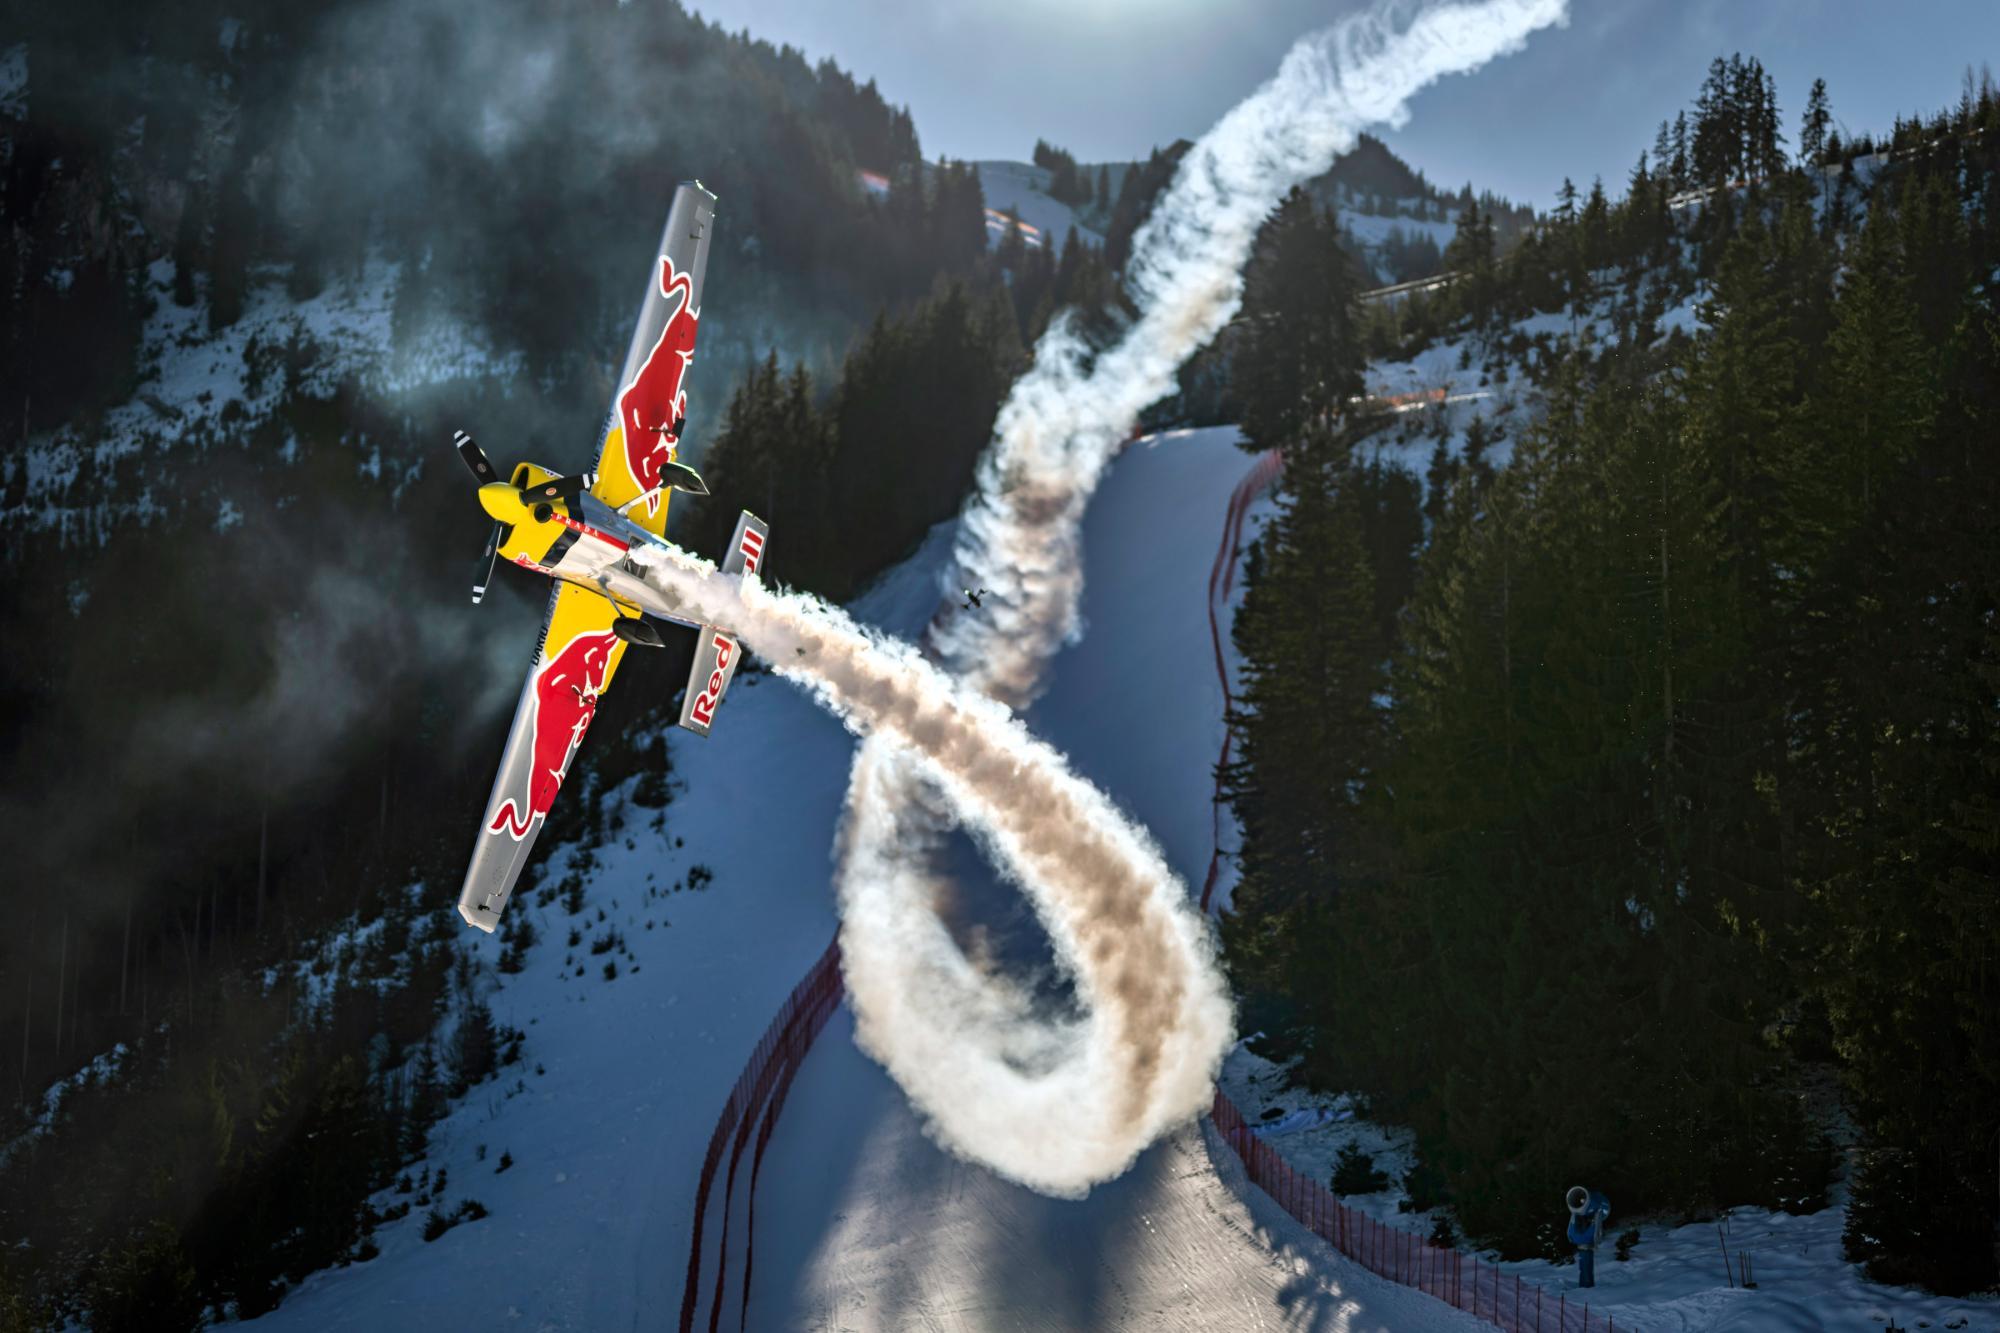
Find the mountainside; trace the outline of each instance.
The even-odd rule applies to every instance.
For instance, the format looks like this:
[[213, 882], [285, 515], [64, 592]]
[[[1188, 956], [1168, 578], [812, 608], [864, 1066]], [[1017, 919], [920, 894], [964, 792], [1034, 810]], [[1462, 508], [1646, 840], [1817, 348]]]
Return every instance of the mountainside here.
[[[1373, 135], [1362, 133], [1354, 148], [1306, 186], [1307, 193], [1337, 217], [1343, 243], [1376, 282], [1386, 286], [1440, 273], [1462, 218], [1476, 210], [1490, 220], [1501, 250], [1509, 249], [1535, 222], [1535, 211], [1486, 192], [1475, 194], [1469, 182], [1456, 193], [1438, 189]], [[1147, 162], [1079, 163], [1061, 148], [1038, 142], [1034, 164], [979, 163], [990, 210], [1004, 210], [1010, 202], [1039, 238], [1057, 244], [1069, 225], [1077, 225], [1087, 240], [1104, 243], [1115, 262], [1185, 149], [1185, 141], [1153, 153]]]
[[[793, 690], [747, 666], [707, 747], [662, 730], [687, 649], [632, 655], [563, 796], [505, 932], [472, 938], [448, 908], [541, 607], [539, 583], [504, 577], [478, 614], [464, 604], [485, 523], [446, 444], [454, 427], [567, 472], [589, 464], [672, 185], [697, 175], [722, 197], [687, 438], [716, 495], [675, 504], [677, 538], [711, 553], [741, 504], [773, 520], [774, 573], [908, 637], [937, 602], [936, 561], [1005, 391], [1060, 308], [1099, 333], [1132, 313], [1116, 273], [1186, 143], [1130, 164], [923, 162], [911, 117], [837, 67], [706, 24], [673, 4], [318, 0], [246, 21], [216, 0], [142, 11], [91, 1], [36, 11], [0, 40], [0, 520], [2, 834], [17, 853], [0, 891], [0, 1033], [20, 1033], [16, 1091], [0, 1115], [0, 1327], [181, 1328], [256, 1316], [306, 1326], [646, 1322], [678, 1296], [702, 1130], [775, 1006], [832, 933], [825, 860], [851, 742]], [[1406, 1132], [1405, 1194], [1419, 1210], [1518, 1256], [1548, 1253], [1542, 1195], [1582, 1171], [1661, 1219], [1851, 1198], [1845, 1246], [1879, 1278], [1964, 1290], [1990, 1278], [1993, 989], [1993, 469], [2000, 104], [1988, 90], [1879, 144], [1819, 136], [1786, 159], [1761, 81], [1720, 60], [1693, 121], [1668, 124], [1622, 196], [1568, 191], [1555, 217], [1432, 186], [1371, 138], [1283, 207], [1259, 243], [1243, 312], [1147, 424], [1236, 422], [1291, 467], [1284, 504], [1247, 560], [1239, 761], [1224, 774], [1245, 832], [1230, 964], [1252, 1023], [1307, 1100], [1345, 1095]], [[1204, 852], [1220, 710], [1158, 551], [1226, 472], [1203, 435], [1202, 476], [1106, 496], [1118, 527], [1092, 576], [1091, 631], [1035, 722], [1123, 779], [1185, 875]], [[826, 1312], [869, 1270], [954, 1287], [966, 1266], [885, 1244], [808, 1181], [758, 1298]], [[1236, 1183], [1163, 1186], [1157, 1166], [1099, 1218], [1226, 1216], [1205, 1264], [1281, 1307], [1292, 1289], [1258, 1229], [1291, 1235]], [[822, 1076], [774, 1141], [779, 1163], [824, 1160], [811, 1132], [859, 1126], [922, 1157], [905, 1182], [959, 1244], [962, 1194], [881, 1089]], [[1054, 1305], [1132, 1311], [1109, 1250]], [[1449, 270], [1438, 288], [1361, 309], [1359, 290]], [[1162, 438], [1119, 466], [1155, 482], [1185, 463]], [[1593, 1071], [1586, 1097], [1547, 1062], [1552, 1031]], [[1645, 992], [1571, 987], [1579, 952]], [[1003, 897], [982, 930], [1035, 933]], [[1185, 1137], [1160, 1158], [1192, 1171], [1207, 1158]], [[1314, 1317], [1343, 1308], [1316, 1274]]]
[[[2000, 480], [1986, 447], [2000, 375], [2000, 244], [1993, 225], [2000, 98], [1989, 85], [1879, 144], [1833, 142], [1822, 88], [1803, 116], [1801, 159], [1781, 152], [1767, 77], [1740, 56], [1715, 63], [1692, 116], [1662, 127], [1663, 165], [1642, 158], [1623, 198], [1573, 197], [1504, 257], [1483, 218], [1459, 237], [1452, 284], [1350, 319], [1322, 313], [1342, 279], [1297, 257], [1323, 252], [1334, 226], [1301, 199], [1281, 210], [1267, 285], [1253, 284], [1235, 362], [1276, 391], [1244, 388], [1246, 434], [1287, 456], [1285, 500], [1248, 563], [1240, 756], [1226, 783], [1244, 830], [1243, 877], [1223, 932], [1247, 1024], [1317, 1092], [1352, 1094], [1416, 1136], [1406, 1195], [1515, 1259], [1562, 1254], [1552, 1202], [1580, 1178], [1648, 1221], [1688, 1222], [1744, 1206], [1809, 1215], [1847, 1186], [1843, 1249], [1873, 1278], [1958, 1294], [1992, 1287], [1994, 1089], [1989, 1062], [2000, 1002], [1981, 965], [2000, 933], [1985, 783], [1995, 752], [1992, 619], [2000, 588], [1991, 542]], [[1404, 466], [1379, 467], [1386, 439]]]
[[[7, 519], [0, 625], [8, 644], [0, 819], [17, 871], [0, 882], [0, 1029], [15, 1034], [0, 1139], [0, 1310], [16, 1289], [116, 1328], [133, 1292], [158, 1279], [185, 1300], [255, 1312], [308, 1272], [365, 1248], [367, 1194], [420, 1155], [428, 1118], [514, 1048], [477, 1024], [463, 1043], [438, 1016], [465, 1011], [448, 903], [538, 618], [542, 590], [504, 577], [479, 614], [465, 604], [484, 526], [448, 445], [454, 427], [480, 434], [496, 457], [589, 466], [674, 181], [700, 175], [723, 199], [688, 426], [695, 453], [722, 426], [731, 383], [776, 344], [791, 358], [835, 365], [870, 319], [983, 277], [984, 226], [970, 169], [922, 164], [908, 116], [835, 67], [710, 27], [673, 5], [457, 7], [336, 0], [245, 21], [216, 4], [144, 12], [90, 4], [36, 10], [0, 42], [0, 258], [10, 312], [0, 332], [0, 508]], [[679, 644], [624, 671], [548, 842], [557, 846], [593, 818], [587, 795], [657, 756], [624, 739], [678, 690], [687, 666]], [[297, 957], [332, 971], [324, 987], [292, 984]], [[856, 182], [863, 169], [895, 182], [879, 196]]]

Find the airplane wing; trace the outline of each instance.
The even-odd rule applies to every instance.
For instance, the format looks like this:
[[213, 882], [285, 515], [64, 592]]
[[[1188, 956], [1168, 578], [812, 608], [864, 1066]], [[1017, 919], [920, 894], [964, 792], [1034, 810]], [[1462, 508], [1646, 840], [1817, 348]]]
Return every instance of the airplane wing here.
[[[704, 737], [710, 733], [716, 711], [741, 658], [742, 644], [733, 631], [714, 625], [703, 625], [699, 630], [695, 653], [683, 698], [679, 725]], [[719, 567], [724, 577], [760, 572], [768, 539], [768, 524], [749, 512], [741, 512], [731, 543]]]
[[596, 710], [627, 645], [612, 630], [621, 610], [603, 595], [559, 581], [554, 585], [540, 645], [517, 706], [460, 897], [459, 912], [470, 925], [493, 932]]
[[686, 413], [685, 377], [694, 354], [716, 197], [696, 182], [678, 185], [648, 283], [638, 323], [623, 366], [591, 494], [614, 510], [633, 502], [625, 515], [657, 535], [665, 535], [669, 493], [662, 483], [661, 464], [674, 462]]

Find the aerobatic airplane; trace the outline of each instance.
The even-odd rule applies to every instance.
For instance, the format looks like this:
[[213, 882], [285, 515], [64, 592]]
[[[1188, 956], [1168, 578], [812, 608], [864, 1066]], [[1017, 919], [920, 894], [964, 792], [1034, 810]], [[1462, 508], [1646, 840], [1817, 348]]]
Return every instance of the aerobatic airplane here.
[[[478, 603], [500, 558], [551, 577], [553, 586], [538, 652], [521, 694], [459, 900], [459, 912], [469, 924], [493, 932], [625, 648], [663, 646], [659, 631], [635, 603], [608, 590], [608, 585], [643, 586], [628, 557], [634, 548], [670, 546], [664, 537], [670, 490], [707, 495], [699, 476], [676, 458], [686, 411], [685, 375], [693, 359], [716, 199], [697, 182], [677, 187], [604, 436], [597, 472], [563, 476], [524, 461], [503, 482], [475, 440], [460, 431], [455, 447], [479, 482], [479, 502], [495, 522], [472, 594]], [[742, 653], [733, 631], [683, 620], [700, 634], [679, 724], [706, 736]], [[747, 511], [741, 514], [721, 570], [737, 575], [760, 570], [769, 527]]]

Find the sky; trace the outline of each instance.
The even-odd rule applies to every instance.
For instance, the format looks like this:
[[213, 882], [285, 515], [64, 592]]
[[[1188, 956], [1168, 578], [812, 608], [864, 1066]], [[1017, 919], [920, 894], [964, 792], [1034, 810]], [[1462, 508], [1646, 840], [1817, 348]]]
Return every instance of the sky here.
[[[1798, 117], [1813, 77], [1826, 77], [1835, 120], [1850, 133], [1887, 129], [1898, 112], [1934, 111], [1957, 98], [1967, 64], [2000, 63], [2000, 2], [1976, 0], [1572, 0], [1568, 27], [1536, 35], [1526, 50], [1470, 75], [1447, 79], [1414, 99], [1409, 125], [1382, 137], [1434, 182], [1454, 189], [1465, 182], [1547, 208], [1566, 174], [1582, 185], [1600, 173], [1615, 195], [1661, 120], [1693, 101], [1711, 57], [1739, 51], [1759, 58], [1776, 79], [1787, 139], [1796, 140]], [[835, 61], [912, 111], [927, 156], [1028, 159], [1037, 138], [1046, 138], [1086, 161], [1131, 159], [1181, 137], [1193, 138], [1268, 76], [1294, 38], [1361, 7], [1355, 0], [684, 0], [711, 21]]]

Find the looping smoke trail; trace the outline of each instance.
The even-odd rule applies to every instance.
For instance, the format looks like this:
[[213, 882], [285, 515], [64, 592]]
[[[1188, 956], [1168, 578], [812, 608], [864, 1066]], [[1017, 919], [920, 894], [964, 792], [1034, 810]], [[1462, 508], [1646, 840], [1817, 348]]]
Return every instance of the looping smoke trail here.
[[[715, 576], [714, 565], [677, 550], [633, 553], [645, 580], [613, 571], [606, 588], [655, 612], [729, 626], [779, 673], [799, 683], [859, 734], [891, 738], [1035, 906], [1098, 1023], [1054, 1034], [1028, 1027], [1023, 997], [965, 984], [967, 964], [929, 914], [868, 923], [860, 932], [872, 961], [884, 945], [960, 999], [943, 1028], [933, 1028], [939, 1014], [904, 1015], [935, 1059], [946, 1059], [957, 1034], [969, 1028], [995, 1036], [1009, 1058], [969, 1068], [962, 1088], [977, 1137], [1034, 1166], [1021, 1177], [1050, 1192], [1075, 1191], [1094, 1178], [1107, 1154], [1127, 1159], [1207, 1094], [1217, 1052], [1231, 1038], [1230, 1005], [1212, 959], [1207, 931], [1153, 840], [1021, 724], [1004, 705], [956, 683], [911, 646], [861, 628], [840, 611], [805, 595], [765, 590], [753, 576], [736, 581]], [[893, 827], [900, 815], [892, 803], [868, 802]], [[1084, 1133], [1074, 1123], [1078, 1106], [1086, 1110]], [[904, 997], [894, 990], [881, 998], [892, 1006]]]
[[[1368, 124], [1402, 124], [1408, 98], [1427, 84], [1519, 48], [1534, 30], [1565, 21], [1565, 0], [1515, 0], [1417, 5], [1390, 0], [1294, 44], [1272, 79], [1224, 116], [1191, 150], [1135, 241], [1126, 283], [1141, 312], [1115, 343], [1093, 357], [1071, 321], [1058, 319], [1037, 347], [1034, 364], [1009, 393], [960, 527], [950, 585], [989, 588], [983, 613], [948, 613], [933, 623], [932, 654], [966, 685], [1018, 709], [1031, 701], [1053, 654], [1076, 632], [1082, 578], [1081, 517], [1103, 471], [1138, 412], [1172, 390], [1177, 366], [1220, 331], [1240, 306], [1243, 269], [1262, 223], [1291, 187], [1327, 169]], [[1151, 1004], [1102, 1007], [1109, 993], [1091, 969], [1101, 960], [1074, 941], [1103, 941], [1107, 960], [1127, 946], [1135, 915], [1123, 899], [1098, 900], [1115, 921], [1052, 917], [1039, 886], [1023, 879], [1095, 1019], [1078, 1024], [1039, 1024], [1016, 991], [962, 956], [935, 917], [934, 857], [950, 819], [938, 796], [962, 811], [972, 792], [933, 785], [934, 765], [877, 732], [857, 752], [838, 852], [844, 966], [860, 1044], [895, 1076], [941, 1144], [1040, 1190], [1073, 1195], [1122, 1172], [1156, 1134], [1201, 1112], [1228, 1039], [1228, 1022], [1194, 1021], [1187, 1000], [1219, 990], [1207, 937], [1194, 936]], [[1195, 930], [1185, 899], [1162, 905], [1175, 931]]]

